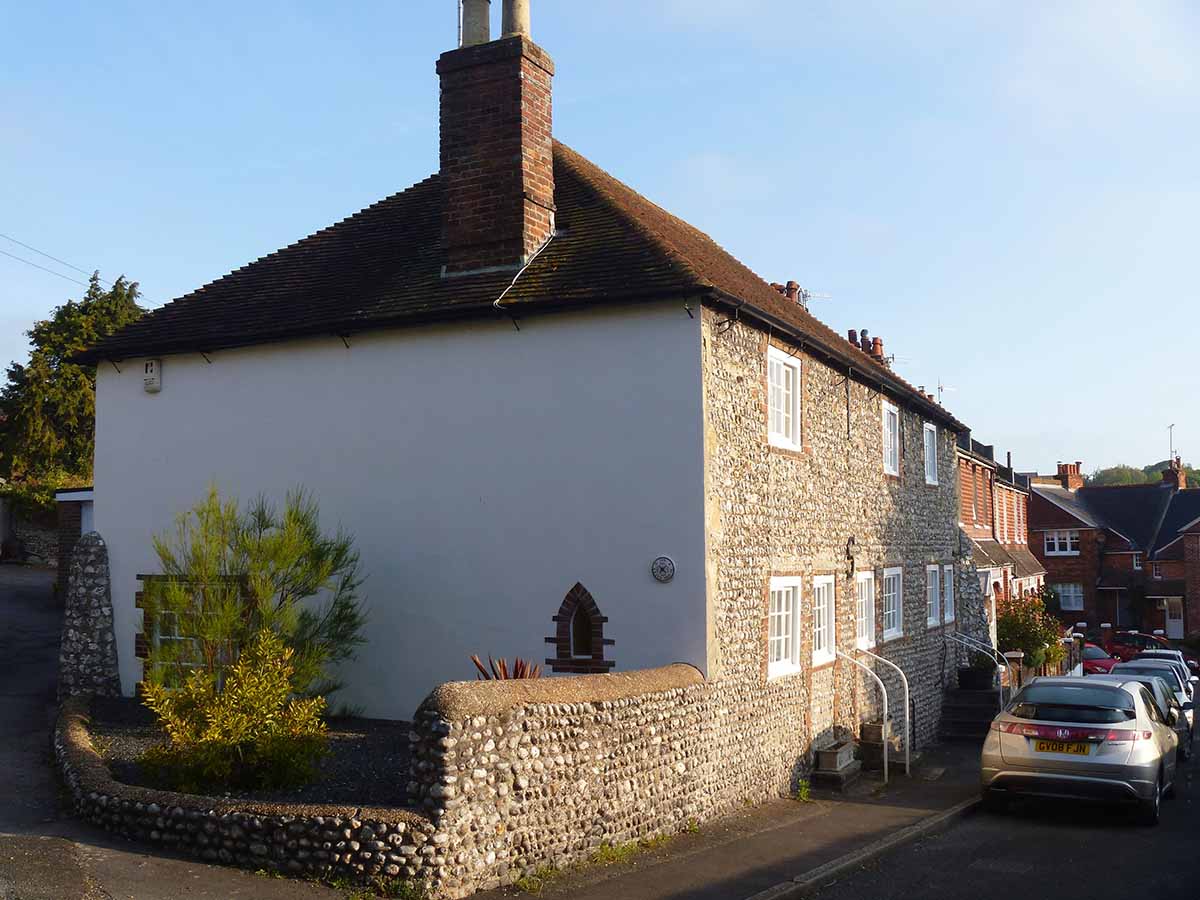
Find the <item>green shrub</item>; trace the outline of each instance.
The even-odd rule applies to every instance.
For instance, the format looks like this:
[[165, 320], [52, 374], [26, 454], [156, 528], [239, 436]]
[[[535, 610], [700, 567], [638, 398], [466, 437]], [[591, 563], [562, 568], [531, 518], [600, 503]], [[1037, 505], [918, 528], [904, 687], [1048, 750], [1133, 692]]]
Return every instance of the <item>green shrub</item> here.
[[1047, 601], [1054, 602], [1054, 591], [1045, 591], [1005, 600], [998, 605], [997, 616], [997, 634], [1001, 652], [1024, 651], [1023, 665], [1033, 668], [1045, 664], [1056, 665], [1066, 654], [1060, 642], [1064, 626], [1047, 610]]
[[310, 781], [325, 750], [326, 732], [321, 716], [326, 706], [323, 698], [301, 698], [293, 695], [294, 651], [272, 632], [264, 629], [244, 648], [236, 662], [223, 673], [223, 684], [218, 688], [218, 675], [204, 668], [195, 669], [177, 689], [157, 683], [146, 683], [144, 703], [154, 712], [167, 734], [168, 742], [150, 749], [140, 761], [154, 782], [168, 788], [188, 792], [285, 788]]

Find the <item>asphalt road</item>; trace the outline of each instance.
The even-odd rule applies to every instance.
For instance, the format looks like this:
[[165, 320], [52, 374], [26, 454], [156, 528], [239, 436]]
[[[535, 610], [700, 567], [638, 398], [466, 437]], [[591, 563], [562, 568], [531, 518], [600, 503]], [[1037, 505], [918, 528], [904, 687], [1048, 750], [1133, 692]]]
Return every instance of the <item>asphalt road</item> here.
[[862, 869], [821, 887], [813, 896], [825, 900], [944, 898], [979, 900], [1011, 900], [1015, 897], [1061, 900], [1167, 900], [1200, 898], [1200, 755], [1180, 771], [1181, 779], [1175, 799], [1164, 800], [1161, 821], [1157, 828], [1137, 825], [1131, 815], [1119, 809], [1030, 801], [1017, 804], [1004, 814], [976, 813], [941, 833], [877, 859]]
[[262, 878], [253, 874], [166, 856], [149, 855], [73, 819], [64, 805], [52, 763], [50, 733], [54, 717], [57, 664], [62, 612], [52, 603], [53, 572], [3, 564], [0, 568], [0, 900], [174, 900], [231, 900], [238, 897], [259, 900], [317, 900], [342, 897], [341, 893], [303, 882]]

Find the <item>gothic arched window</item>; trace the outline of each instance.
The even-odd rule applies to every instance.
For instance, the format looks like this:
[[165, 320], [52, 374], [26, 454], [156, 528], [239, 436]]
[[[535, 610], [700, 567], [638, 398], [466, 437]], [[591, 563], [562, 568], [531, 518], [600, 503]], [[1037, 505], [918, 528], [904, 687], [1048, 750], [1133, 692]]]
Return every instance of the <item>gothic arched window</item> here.
[[555, 645], [555, 656], [546, 660], [546, 664], [555, 672], [576, 673], [603, 673], [615, 667], [615, 660], [605, 659], [605, 648], [613, 645], [613, 640], [604, 637], [604, 625], [608, 620], [601, 613], [590, 593], [578, 582], [566, 595], [556, 615], [551, 618], [555, 625], [555, 634], [545, 639], [547, 643]]

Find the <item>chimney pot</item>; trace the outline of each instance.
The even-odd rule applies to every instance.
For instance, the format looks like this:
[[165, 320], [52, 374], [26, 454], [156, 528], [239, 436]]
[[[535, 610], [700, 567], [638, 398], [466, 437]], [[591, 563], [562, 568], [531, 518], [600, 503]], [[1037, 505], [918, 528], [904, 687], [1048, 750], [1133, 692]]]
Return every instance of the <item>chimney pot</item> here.
[[521, 36], [531, 39], [530, 0], [503, 0], [502, 37]]
[[860, 347], [864, 353], [870, 354], [872, 345], [867, 329], [861, 329], [860, 334]]
[[878, 360], [882, 360], [884, 356], [883, 349], [883, 342], [881, 338], [876, 337], [872, 339], [872, 344], [871, 355]]
[[471, 46], [487, 43], [491, 41], [490, 24], [490, 0], [463, 0], [462, 15], [462, 47]]
[[797, 282], [789, 280], [786, 285], [786, 295], [789, 300], [796, 301], [799, 293], [799, 285]]
[[850, 343], [856, 346], [858, 345], [858, 333], [856, 329], [849, 329], [848, 334], [848, 339]]

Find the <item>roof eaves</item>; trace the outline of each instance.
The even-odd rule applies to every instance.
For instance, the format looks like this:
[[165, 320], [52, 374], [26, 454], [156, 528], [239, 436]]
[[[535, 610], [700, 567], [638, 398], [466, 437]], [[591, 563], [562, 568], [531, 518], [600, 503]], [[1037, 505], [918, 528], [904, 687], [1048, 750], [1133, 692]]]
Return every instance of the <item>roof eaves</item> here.
[[890, 394], [895, 398], [908, 402], [924, 413], [957, 431], [967, 430], [967, 426], [959, 421], [947, 411], [923, 398], [897, 378], [884, 376], [878, 363], [866, 366], [840, 349], [836, 349], [796, 326], [777, 317], [748, 301], [713, 288], [710, 293], [711, 300], [719, 305], [731, 308], [736, 315], [746, 314], [772, 329], [798, 341], [802, 349], [810, 352], [815, 351], [827, 361], [846, 367], [851, 374], [859, 376], [859, 380]]

